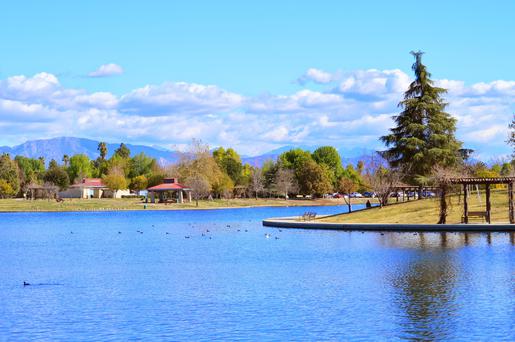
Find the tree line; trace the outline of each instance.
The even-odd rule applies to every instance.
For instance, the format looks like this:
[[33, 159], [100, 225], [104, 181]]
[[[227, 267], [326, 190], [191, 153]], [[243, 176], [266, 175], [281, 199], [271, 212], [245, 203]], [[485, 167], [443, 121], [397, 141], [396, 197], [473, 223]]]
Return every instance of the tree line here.
[[[221, 198], [238, 197], [288, 197], [292, 195], [307, 195], [315, 197], [334, 192], [349, 194], [355, 191], [374, 191], [382, 204], [386, 204], [388, 197], [394, 186], [401, 183], [418, 186], [439, 185], [442, 181], [442, 175], [458, 174], [462, 176], [491, 177], [512, 175], [514, 166], [513, 159], [494, 163], [490, 166], [470, 158], [474, 151], [465, 147], [456, 137], [456, 121], [446, 110], [447, 104], [443, 98], [447, 90], [435, 86], [426, 67], [422, 62], [422, 52], [412, 52], [415, 59], [412, 69], [415, 76], [399, 105], [401, 112], [393, 118], [395, 126], [380, 139], [387, 148], [365, 158], [355, 164], [343, 165], [338, 151], [333, 146], [322, 146], [312, 152], [300, 149], [292, 149], [283, 153], [275, 160], [266, 161], [260, 168], [242, 163], [240, 155], [233, 149], [220, 147], [211, 151], [208, 145], [195, 139], [175, 164], [164, 167], [154, 159], [142, 153], [132, 156], [126, 145], [122, 143], [109, 159], [106, 143], [102, 142], [98, 145], [98, 157], [92, 161], [86, 154], [64, 155], [60, 161], [52, 160], [46, 165], [44, 158], [11, 157], [7, 154], [0, 156], [0, 198], [22, 196], [31, 184], [51, 184], [63, 190], [87, 177], [101, 178], [111, 190], [128, 189], [136, 191], [161, 183], [164, 177], [178, 177], [180, 182], [190, 187], [196, 200], [209, 197]], [[510, 126], [511, 132], [507, 142], [515, 147], [515, 117]]]

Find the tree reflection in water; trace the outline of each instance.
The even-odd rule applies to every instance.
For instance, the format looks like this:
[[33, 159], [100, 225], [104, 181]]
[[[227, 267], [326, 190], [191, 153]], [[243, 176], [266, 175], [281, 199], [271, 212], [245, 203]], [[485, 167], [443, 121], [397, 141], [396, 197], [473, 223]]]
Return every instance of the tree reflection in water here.
[[464, 233], [398, 233], [386, 235], [382, 242], [387, 245], [412, 249], [417, 252], [401, 262], [397, 269], [389, 270], [389, 279], [394, 290], [393, 301], [394, 307], [398, 308], [399, 327], [403, 334], [402, 338], [417, 340], [436, 340], [453, 338], [453, 333], [457, 324], [455, 318], [459, 310], [456, 298], [457, 284], [462, 273], [460, 269], [460, 260], [452, 250], [474, 244], [492, 244], [492, 234]]

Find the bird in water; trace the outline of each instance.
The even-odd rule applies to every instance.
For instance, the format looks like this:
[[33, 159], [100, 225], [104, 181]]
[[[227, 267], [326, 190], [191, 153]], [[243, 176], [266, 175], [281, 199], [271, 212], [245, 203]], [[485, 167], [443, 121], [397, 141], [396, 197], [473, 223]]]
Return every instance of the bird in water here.
[[23, 282], [23, 286], [30, 286], [31, 284], [25, 281]]
[[189, 236], [185, 236], [186, 239], [189, 239], [191, 237]]
[[265, 236], [265, 238], [269, 238], [272, 236], [270, 234], [266, 233]]

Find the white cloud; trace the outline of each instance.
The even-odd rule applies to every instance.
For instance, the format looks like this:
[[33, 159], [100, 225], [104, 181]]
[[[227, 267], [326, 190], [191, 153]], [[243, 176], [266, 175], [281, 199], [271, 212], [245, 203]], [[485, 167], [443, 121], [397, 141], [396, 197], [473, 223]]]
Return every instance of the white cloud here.
[[94, 71], [91, 72], [87, 75], [90, 77], [105, 77], [123, 74], [124, 70], [123, 69], [120, 65], [112, 63], [108, 63], [110, 64], [104, 64], [99, 67]]
[[361, 99], [369, 98], [378, 99], [382, 97], [394, 96], [398, 98], [407, 88], [409, 86], [410, 80], [409, 76], [400, 70], [386, 70], [382, 71], [374, 69], [367, 70], [360, 70], [346, 74], [334, 92], [342, 94], [345, 96]]
[[298, 78], [297, 82], [302, 85], [310, 81], [319, 84], [325, 84], [333, 82], [339, 78], [339, 73], [332, 74], [316, 68], [309, 68], [302, 76]]
[[168, 82], [160, 85], [149, 85], [132, 91], [121, 98], [120, 108], [123, 112], [136, 115], [153, 116], [169, 115], [177, 113], [204, 114], [236, 109], [243, 102], [243, 96], [226, 91], [216, 86], [208, 85], [193, 84], [182, 82], [174, 83]]
[[45, 98], [47, 97], [60, 87], [57, 77], [51, 74], [42, 72], [44, 73], [39, 73], [31, 77], [27, 77], [22, 75], [9, 77], [5, 80], [0, 81], [0, 97], [4, 98], [20, 100], [25, 100], [37, 98]]
[[[40, 73], [33, 76], [13, 76], [0, 81], [0, 128], [3, 134], [3, 143], [15, 144], [22, 140], [61, 135], [85, 136], [102, 139], [131, 141], [166, 146], [182, 146], [194, 138], [199, 138], [215, 146], [233, 146], [245, 154], [253, 154], [284, 145], [296, 144], [315, 145], [328, 144], [347, 149], [359, 148], [376, 149], [382, 148], [377, 138], [386, 133], [392, 125], [392, 118], [399, 110], [397, 106], [410, 82], [410, 76], [399, 70], [360, 70], [343, 74], [330, 74], [313, 70], [306, 73], [318, 84], [316, 91], [307, 86], [291, 94], [266, 94], [250, 98], [215, 86], [181, 82], [170, 82], [138, 88], [120, 96], [107, 92], [94, 92], [64, 87], [56, 76], [48, 73]], [[466, 146], [478, 150], [483, 157], [509, 153], [509, 149], [504, 142], [507, 135], [507, 126], [515, 109], [515, 81], [497, 81], [468, 85], [458, 80], [437, 80], [436, 84], [448, 89], [445, 99], [450, 104], [447, 111], [458, 119], [458, 137], [465, 141]]]

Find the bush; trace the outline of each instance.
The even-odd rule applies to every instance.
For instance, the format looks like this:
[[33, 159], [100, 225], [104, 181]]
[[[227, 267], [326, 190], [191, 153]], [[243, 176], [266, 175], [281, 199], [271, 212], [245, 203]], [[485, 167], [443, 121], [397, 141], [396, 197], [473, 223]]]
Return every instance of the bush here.
[[0, 179], [0, 198], [5, 198], [14, 196], [16, 193], [9, 183], [6, 181], [2, 179]]

